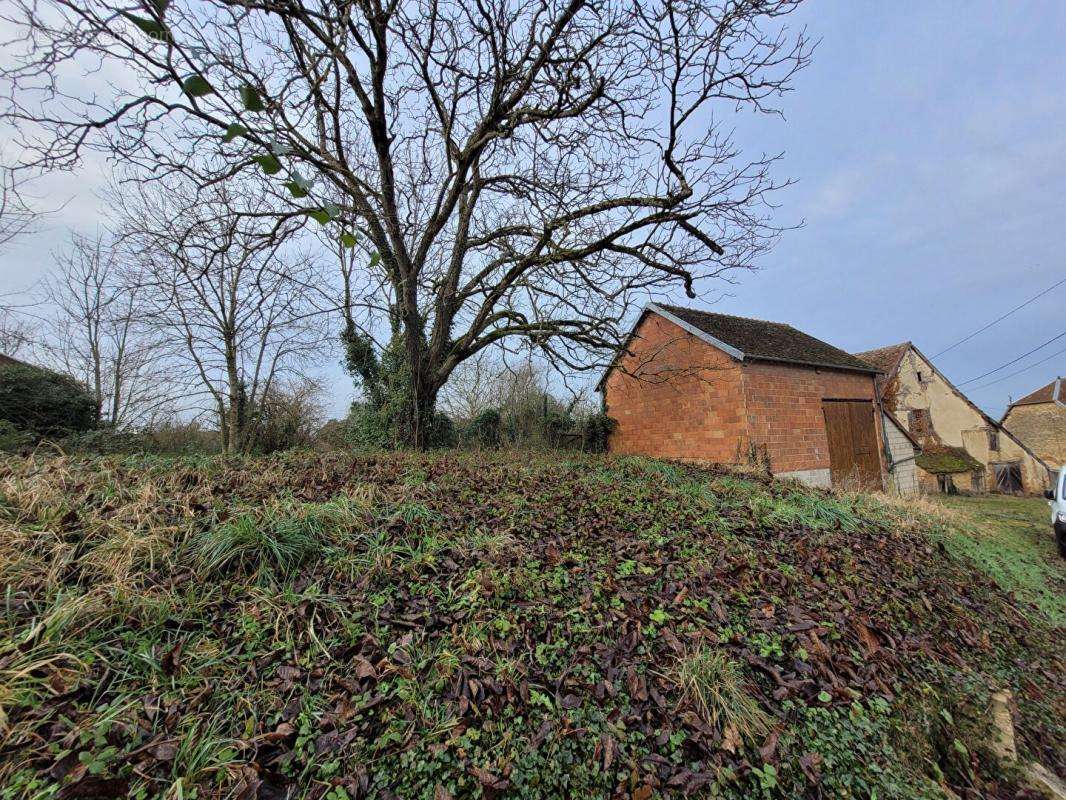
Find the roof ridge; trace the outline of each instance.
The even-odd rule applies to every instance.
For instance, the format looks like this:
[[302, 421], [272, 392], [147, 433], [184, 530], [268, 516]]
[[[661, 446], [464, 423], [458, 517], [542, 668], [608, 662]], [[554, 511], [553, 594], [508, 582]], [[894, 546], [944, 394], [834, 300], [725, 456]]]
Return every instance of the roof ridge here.
[[707, 314], [741, 320], [765, 323], [782, 327], [787, 327], [800, 333], [804, 333], [790, 324], [761, 318], [744, 316], [683, 306], [679, 306], [671, 304], [654, 302], [653, 305], [668, 309], [673, 309], [704, 314]]
[[[1061, 383], [1063, 378], [1058, 376], [1051, 379], [1047, 384], [1043, 384], [1035, 389], [1024, 394], [1016, 400], [1012, 400], [1008, 405], [1008, 409], [1020, 405], [1034, 405], [1046, 403], [1060, 402], [1059, 398], [1061, 391]], [[1047, 398], [1041, 398], [1038, 396], [1045, 392], [1049, 393]]]
[[854, 354], [858, 355], [861, 353], [869, 353], [898, 348], [913, 347], [913, 341], [909, 340], [898, 342], [898, 343], [867, 349]]
[[812, 367], [819, 367], [877, 373], [879, 370], [841, 348], [787, 323], [715, 312], [664, 303], [650, 303], [646, 309], [666, 316], [686, 330], [738, 360], [752, 359], [796, 364]]

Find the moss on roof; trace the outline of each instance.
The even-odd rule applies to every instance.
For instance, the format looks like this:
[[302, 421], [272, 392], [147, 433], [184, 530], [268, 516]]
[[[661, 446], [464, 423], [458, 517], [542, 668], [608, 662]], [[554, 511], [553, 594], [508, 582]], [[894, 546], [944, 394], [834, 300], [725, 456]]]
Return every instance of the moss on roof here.
[[983, 465], [962, 448], [952, 447], [934, 451], [926, 451], [916, 458], [915, 462], [918, 467], [931, 474], [950, 474], [979, 471], [983, 469]]

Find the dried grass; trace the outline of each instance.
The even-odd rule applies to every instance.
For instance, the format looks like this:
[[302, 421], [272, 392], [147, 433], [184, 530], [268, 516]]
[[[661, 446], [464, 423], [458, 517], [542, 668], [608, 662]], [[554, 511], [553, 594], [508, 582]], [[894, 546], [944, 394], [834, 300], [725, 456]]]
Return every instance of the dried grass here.
[[683, 654], [663, 677], [675, 684], [680, 692], [683, 703], [692, 709], [708, 724], [745, 741], [752, 741], [766, 734], [770, 728], [770, 716], [746, 689], [746, 683], [741, 668], [722, 651], [706, 646], [702, 646]]

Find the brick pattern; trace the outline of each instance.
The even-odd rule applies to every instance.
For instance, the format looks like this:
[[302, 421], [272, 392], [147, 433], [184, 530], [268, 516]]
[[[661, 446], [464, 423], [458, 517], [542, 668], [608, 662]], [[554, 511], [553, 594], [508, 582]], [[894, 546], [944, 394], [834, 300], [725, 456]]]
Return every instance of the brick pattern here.
[[609, 447], [615, 453], [648, 455], [656, 457], [731, 463], [746, 446], [743, 389], [739, 365], [725, 354], [656, 314], [648, 314], [630, 344], [631, 354], [624, 355], [606, 381], [605, 392], [606, 412], [619, 423], [610, 438]]
[[1004, 420], [1004, 427], [1017, 437], [1049, 465], [1056, 468], [1066, 464], [1066, 408], [1053, 403], [1045, 403], [1013, 406]]
[[889, 453], [892, 461], [895, 465], [890, 476], [892, 488], [900, 495], [911, 495], [919, 492], [918, 469], [913, 458], [919, 454], [917, 449], [911, 441], [890, 421], [882, 416], [882, 425], [884, 429]]
[[[618, 369], [612, 371], [605, 384], [606, 412], [619, 423], [609, 442], [611, 452], [726, 463], [746, 458], [749, 442], [767, 450], [774, 472], [828, 470], [830, 463], [822, 405], [822, 399], [874, 400], [874, 378], [868, 374], [763, 362], [740, 363], [658, 315], [646, 315]], [[881, 441], [879, 420], [876, 440]]]
[[[822, 403], [823, 399], [858, 400], [874, 400], [874, 378], [868, 374], [762, 362], [751, 362], [743, 366], [746, 413], [750, 437], [761, 449], [764, 445], [769, 453], [773, 472], [830, 468], [830, 459]], [[878, 428], [876, 442], [882, 442], [879, 421], [874, 421]]]

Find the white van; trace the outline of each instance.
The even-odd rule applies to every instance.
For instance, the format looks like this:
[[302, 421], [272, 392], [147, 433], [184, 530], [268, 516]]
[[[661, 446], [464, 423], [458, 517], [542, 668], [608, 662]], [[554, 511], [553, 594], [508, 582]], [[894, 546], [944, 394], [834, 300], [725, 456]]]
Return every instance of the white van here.
[[1066, 466], [1062, 466], [1054, 479], [1054, 488], [1045, 492], [1051, 511], [1051, 524], [1054, 530], [1056, 542], [1060, 556], [1066, 559]]

